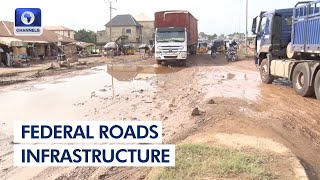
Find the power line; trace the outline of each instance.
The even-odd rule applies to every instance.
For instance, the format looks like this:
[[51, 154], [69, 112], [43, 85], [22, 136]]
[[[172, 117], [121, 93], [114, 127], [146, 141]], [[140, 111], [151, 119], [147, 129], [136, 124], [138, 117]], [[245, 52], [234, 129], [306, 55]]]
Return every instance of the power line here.
[[[112, 5], [113, 1], [111, 0], [104, 0], [105, 3], [109, 3], [110, 18], [110, 22], [109, 20], [110, 24], [110, 36], [109, 34], [110, 38], [109, 36], [109, 42], [112, 42], [112, 21], [111, 23], [112, 19], [112, 10], [117, 10], [117, 9], [112, 7]], [[117, 3], [117, 0], [116, 1]]]

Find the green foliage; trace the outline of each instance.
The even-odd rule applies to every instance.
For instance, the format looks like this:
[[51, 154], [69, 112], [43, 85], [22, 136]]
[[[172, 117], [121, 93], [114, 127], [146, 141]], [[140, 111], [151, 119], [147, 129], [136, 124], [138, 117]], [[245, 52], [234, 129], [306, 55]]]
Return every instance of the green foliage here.
[[92, 31], [84, 29], [82, 29], [80, 30], [75, 32], [75, 40], [82, 42], [92, 43], [96, 43], [96, 33]]
[[272, 175], [262, 166], [267, 160], [268, 158], [250, 154], [237, 150], [226, 148], [222, 148], [204, 145], [188, 144], [177, 146], [176, 157], [176, 163], [175, 167], [163, 168], [163, 169], [156, 179], [184, 179], [182, 180], [205, 179], [230, 178], [240, 176], [246, 179], [269, 179]]

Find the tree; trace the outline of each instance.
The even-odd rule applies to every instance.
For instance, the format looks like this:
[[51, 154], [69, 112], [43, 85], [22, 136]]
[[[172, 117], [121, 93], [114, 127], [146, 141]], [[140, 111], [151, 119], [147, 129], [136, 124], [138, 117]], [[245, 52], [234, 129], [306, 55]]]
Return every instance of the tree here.
[[75, 40], [83, 42], [92, 43], [96, 43], [96, 33], [90, 30], [82, 29], [80, 30], [75, 32]]
[[210, 40], [214, 40], [217, 39], [218, 35], [216, 34], [212, 34], [214, 35], [208, 35], [208, 39]]

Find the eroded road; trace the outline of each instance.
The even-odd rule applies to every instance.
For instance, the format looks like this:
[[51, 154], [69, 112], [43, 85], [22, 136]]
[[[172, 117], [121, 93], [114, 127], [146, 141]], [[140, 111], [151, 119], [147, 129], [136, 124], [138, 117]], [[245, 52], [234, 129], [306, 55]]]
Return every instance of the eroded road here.
[[[1, 179], [123, 179], [143, 179], [151, 169], [147, 168], [99, 168], [95, 167], [29, 168], [13, 167], [12, 163], [13, 153], [13, 121], [18, 120], [143, 120], [163, 120], [163, 129], [164, 143], [176, 143], [193, 134], [205, 131], [215, 133], [237, 133], [270, 138], [282, 143], [292, 150], [301, 160], [311, 179], [320, 179], [320, 123], [320, 101], [310, 98], [303, 98], [296, 95], [286, 82], [279, 81], [274, 85], [265, 85], [261, 84], [258, 72], [254, 68], [253, 61], [241, 61], [234, 63], [227, 63], [222, 59], [211, 60], [209, 55], [200, 55], [192, 57], [188, 67], [182, 68], [172, 64], [167, 67], [158, 66], [152, 61], [143, 61], [132, 63], [103, 66], [77, 72], [43, 78], [37, 81], [0, 88], [0, 118], [1, 123], [0, 134], [0, 175]], [[201, 113], [197, 116], [191, 116], [192, 110], [197, 107]], [[207, 103], [208, 99], [213, 99], [215, 104]]]

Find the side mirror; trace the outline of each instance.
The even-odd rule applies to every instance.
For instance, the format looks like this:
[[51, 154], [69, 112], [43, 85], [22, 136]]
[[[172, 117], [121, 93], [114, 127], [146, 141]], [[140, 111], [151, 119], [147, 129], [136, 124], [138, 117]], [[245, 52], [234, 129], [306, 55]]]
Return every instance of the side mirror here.
[[256, 34], [257, 22], [257, 18], [256, 16], [253, 20], [252, 25], [252, 29], [251, 30], [253, 34]]

